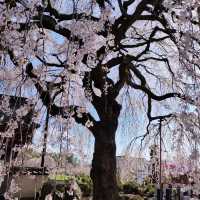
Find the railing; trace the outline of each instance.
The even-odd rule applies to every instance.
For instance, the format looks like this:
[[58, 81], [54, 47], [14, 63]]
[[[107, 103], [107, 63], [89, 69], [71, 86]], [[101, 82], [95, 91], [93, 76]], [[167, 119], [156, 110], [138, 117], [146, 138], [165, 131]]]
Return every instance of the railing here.
[[192, 190], [188, 191], [182, 192], [180, 187], [175, 188], [169, 187], [165, 189], [164, 190], [159, 188], [156, 191], [156, 193], [154, 197], [155, 200], [181, 200], [186, 199], [186, 196], [188, 200], [189, 199], [195, 196], [196, 198], [197, 196], [198, 195], [194, 195]]

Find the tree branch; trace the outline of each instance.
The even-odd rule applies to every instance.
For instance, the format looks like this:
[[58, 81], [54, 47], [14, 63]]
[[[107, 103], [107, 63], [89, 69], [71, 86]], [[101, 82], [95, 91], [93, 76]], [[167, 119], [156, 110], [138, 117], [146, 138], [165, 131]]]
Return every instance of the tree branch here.
[[[34, 16], [33, 19], [33, 23], [37, 24], [38, 27], [41, 28], [47, 29], [55, 32], [63, 36], [69, 40], [72, 41], [77, 42], [81, 47], [83, 44], [83, 40], [77, 36], [72, 34], [72, 32], [68, 29], [58, 25], [55, 19], [52, 17], [48, 15], [41, 14], [38, 16]], [[21, 22], [20, 27], [21, 28], [17, 31], [23, 31], [27, 29], [27, 24], [22, 24]]]
[[55, 17], [58, 21], [58, 22], [63, 21], [71, 20], [75, 19], [77, 20], [81, 19], [85, 19], [93, 21], [99, 21], [99, 18], [93, 17], [95, 16], [88, 15], [85, 13], [78, 13], [66, 14], [58, 12], [58, 10], [56, 10], [56, 9], [52, 7], [50, 0], [48, 0], [48, 2], [47, 6], [44, 10], [44, 12], [48, 12]]
[[39, 94], [44, 106], [50, 109], [49, 110], [50, 115], [55, 116], [61, 115], [63, 118], [69, 118], [70, 116], [74, 118], [76, 122], [81, 124], [86, 127], [94, 134], [94, 132], [93, 130], [96, 123], [95, 119], [92, 116], [92, 115], [86, 112], [81, 112], [81, 107], [77, 106], [73, 106], [64, 107], [58, 106], [52, 101], [55, 99], [51, 98], [50, 90], [49, 92], [47, 85], [47, 90], [45, 90], [39, 82], [39, 79], [36, 74], [33, 73], [33, 68], [32, 63], [28, 63], [26, 67], [26, 72], [29, 77], [33, 81], [36, 88], [39, 93]]

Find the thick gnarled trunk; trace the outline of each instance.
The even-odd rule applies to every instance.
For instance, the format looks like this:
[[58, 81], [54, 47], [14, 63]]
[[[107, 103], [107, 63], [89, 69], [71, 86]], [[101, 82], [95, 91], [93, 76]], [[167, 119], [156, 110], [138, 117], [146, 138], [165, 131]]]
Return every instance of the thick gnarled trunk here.
[[95, 146], [92, 164], [91, 175], [91, 177], [93, 181], [94, 186], [93, 187], [93, 200], [117, 200], [118, 198], [118, 192], [116, 176], [116, 150], [115, 137], [115, 133], [117, 126], [118, 125], [106, 124], [107, 127], [103, 126], [101, 126], [96, 129]]

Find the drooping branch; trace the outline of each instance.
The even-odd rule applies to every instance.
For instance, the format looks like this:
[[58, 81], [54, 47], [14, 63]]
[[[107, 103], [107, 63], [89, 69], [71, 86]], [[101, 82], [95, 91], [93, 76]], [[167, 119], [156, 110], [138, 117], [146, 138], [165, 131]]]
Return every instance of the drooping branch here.
[[143, 58], [138, 60], [138, 62], [142, 62], [150, 60], [153, 60], [165, 63], [167, 66], [168, 70], [174, 78], [174, 73], [171, 67], [168, 59], [164, 57], [165, 58], [153, 57], [146, 57], [148, 58]]
[[43, 59], [36, 55], [36, 58], [42, 63], [46, 66], [51, 67], [67, 68], [68, 68], [70, 67], [66, 64], [63, 63], [65, 62], [60, 62], [60, 64], [56, 63], [52, 63], [51, 61], [51, 63], [46, 61], [47, 60]]
[[173, 115], [174, 114], [161, 115], [153, 116], [151, 115], [152, 107], [152, 101], [151, 97], [148, 96], [147, 112], [147, 116], [149, 120], [149, 123], [155, 120], [161, 120], [172, 117]]
[[58, 21], [58, 22], [62, 21], [66, 21], [76, 19], [74, 20], [86, 19], [92, 21], [99, 21], [99, 18], [95, 17], [91, 15], [87, 15], [86, 13], [74, 13], [70, 14], [60, 13], [57, 9], [53, 8], [51, 3], [50, 0], [48, 0], [47, 5], [47, 6], [48, 7], [44, 8], [44, 12], [47, 12], [51, 15], [55, 17]]
[[[134, 13], [132, 15], [128, 15], [124, 16], [123, 15], [117, 19], [113, 25], [112, 29], [112, 33], [116, 36], [115, 41], [117, 45], [121, 40], [125, 38], [125, 34], [132, 24], [137, 20], [138, 20], [139, 16], [141, 16], [143, 12], [147, 9], [147, 4], [150, 4], [154, 6], [157, 2], [158, 1], [148, 0], [142, 0], [136, 7]], [[131, 5], [134, 2], [130, 1], [129, 3], [124, 3], [125, 9], [126, 10], [130, 4]]]
[[[149, 43], [148, 39], [147, 41], [135, 44], [124, 44], [120, 45], [120, 48], [127, 49], [131, 48], [135, 48], [143, 46], [148, 44]], [[150, 40], [151, 43], [162, 41], [169, 38], [169, 36], [163, 36], [165, 37], [155, 38], [151, 38], [151, 42]]]
[[167, 93], [163, 95], [157, 95], [153, 93], [147, 85], [146, 79], [142, 74], [137, 67], [132, 64], [131, 66], [130, 64], [130, 69], [134, 74], [140, 81], [140, 85], [139, 85], [135, 83], [131, 80], [129, 80], [128, 85], [135, 89], [141, 90], [142, 91], [146, 94], [152, 99], [158, 101], [162, 101], [168, 98], [174, 97], [178, 97], [180, 98], [183, 96], [179, 93]]
[[150, 89], [144, 86], [140, 85], [137, 84], [132, 82], [131, 80], [129, 83], [128, 81], [128, 85], [133, 88], [139, 90], [143, 91], [145, 94], [151, 97], [151, 99], [158, 101], [162, 101], [167, 99], [170, 98], [175, 97], [182, 98], [183, 96], [179, 93], [167, 93], [163, 95], [157, 95], [153, 93]]
[[30, 24], [24, 23], [20, 23], [20, 28], [18, 30], [19, 32], [28, 30], [29, 29], [31, 24], [35, 24], [40, 28], [48, 29], [48, 30], [52, 31], [61, 35], [67, 39], [71, 41], [76, 42], [78, 43], [80, 47], [83, 45], [83, 40], [77, 36], [75, 35], [68, 29], [57, 24], [59, 23], [52, 17], [48, 15], [46, 15], [42, 13], [41, 12], [38, 16], [34, 16], [32, 19], [32, 22]]
[[164, 115], [163, 115], [152, 117], [151, 113], [152, 109], [152, 100], [158, 101], [162, 101], [173, 97], [176, 97], [184, 99], [183, 95], [182, 95], [179, 93], [174, 93], [176, 92], [171, 93], [167, 93], [162, 95], [158, 95], [151, 91], [151, 90], [148, 86], [145, 78], [139, 70], [132, 64], [131, 66], [130, 64], [130, 69], [134, 74], [140, 81], [140, 84], [136, 84], [131, 80], [129, 78], [127, 84], [131, 87], [135, 89], [140, 90], [146, 94], [148, 99], [147, 108], [147, 116], [149, 120], [149, 122], [160, 119], [162, 120], [163, 119], [168, 118], [172, 116], [172, 114]]
[[46, 89], [43, 87], [39, 80], [39, 77], [33, 72], [33, 68], [32, 63], [28, 63], [26, 67], [26, 72], [28, 76], [33, 82], [39, 94], [44, 106], [49, 109], [49, 114], [52, 116], [63, 116], [61, 117], [66, 118], [72, 117], [74, 118], [76, 122], [82, 124], [82, 125], [87, 127], [92, 133], [93, 131], [93, 127], [95, 126], [96, 122], [94, 118], [93, 118], [91, 114], [84, 111], [82, 111], [82, 108], [78, 106], [73, 105], [69, 106], [64, 106], [66, 107], [59, 106], [54, 103], [54, 98], [52, 97], [51, 96], [50, 90], [49, 90], [47, 85], [50, 83], [46, 82]]

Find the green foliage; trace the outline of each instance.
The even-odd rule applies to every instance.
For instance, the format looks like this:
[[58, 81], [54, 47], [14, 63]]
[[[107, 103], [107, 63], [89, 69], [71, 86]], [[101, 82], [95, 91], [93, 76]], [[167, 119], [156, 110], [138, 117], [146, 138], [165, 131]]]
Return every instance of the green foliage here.
[[144, 200], [144, 198], [139, 195], [135, 195], [134, 197], [130, 198], [130, 200]]
[[118, 190], [119, 192], [123, 192], [123, 183], [122, 182], [118, 182]]
[[77, 158], [73, 155], [66, 155], [65, 160], [66, 158], [66, 161], [72, 164], [73, 166], [74, 164], [74, 166], [79, 164], [78, 158]]
[[129, 181], [123, 184], [123, 192], [126, 194], [138, 194], [139, 192], [139, 185], [134, 181]]
[[120, 200], [144, 200], [144, 198], [143, 197], [139, 195], [127, 194], [120, 194]]
[[75, 166], [79, 164], [79, 161], [77, 157], [74, 156], [76, 155], [70, 154], [71, 155], [66, 154], [68, 155], [63, 155], [62, 158], [59, 157], [61, 156], [57, 153], [51, 153], [51, 157], [56, 161], [54, 162], [58, 162], [56, 163], [60, 162], [60, 159], [62, 159], [64, 161], [66, 161], [71, 164]]
[[76, 176], [76, 181], [80, 188], [82, 192], [83, 196], [90, 196], [92, 192], [92, 181], [90, 177], [90, 176], [83, 174]]
[[145, 177], [143, 183], [145, 185], [153, 183], [152, 182], [150, 177]]
[[49, 184], [54, 185], [54, 189], [56, 189], [56, 192], [60, 192], [62, 193], [64, 192], [64, 188], [66, 184], [67, 184], [73, 180], [75, 180], [74, 176], [59, 174], [55, 175], [53, 175], [49, 176], [48, 184], [49, 182]]
[[49, 178], [50, 180], [61, 181], [65, 181], [67, 184], [70, 180], [74, 179], [74, 176], [59, 174], [55, 175], [50, 175]]
[[155, 190], [155, 186], [153, 184], [149, 183], [150, 184], [147, 184], [143, 186], [142, 185], [141, 192], [144, 196], [150, 197], [154, 196]]
[[139, 196], [146, 197], [151, 197], [153, 196], [155, 192], [155, 188], [154, 185], [147, 180], [143, 183], [145, 184], [139, 185], [137, 182], [133, 181], [129, 181], [124, 183], [120, 182], [118, 184], [118, 190], [123, 193], [126, 194], [135, 194], [138, 198], [138, 200], [140, 199]]
[[[90, 177], [88, 175], [82, 174], [74, 176], [59, 174], [57, 175], [53, 175], [49, 177], [50, 180], [55, 181], [58, 183], [56, 184], [57, 186], [59, 181], [61, 185], [62, 184], [66, 184], [70, 182], [71, 180], [75, 180], [79, 186], [81, 190], [81, 191], [83, 194], [83, 196], [90, 196], [92, 192], [92, 181]], [[59, 189], [60, 191], [63, 189]], [[61, 186], [60, 188], [62, 188]]]
[[65, 185], [63, 184], [61, 184], [57, 183], [55, 188], [56, 190], [56, 192], [64, 193], [65, 189], [64, 190]]

